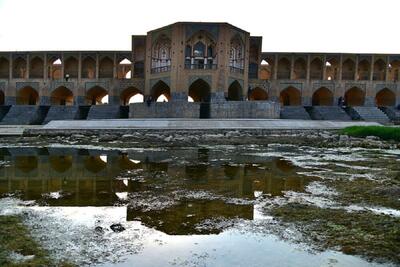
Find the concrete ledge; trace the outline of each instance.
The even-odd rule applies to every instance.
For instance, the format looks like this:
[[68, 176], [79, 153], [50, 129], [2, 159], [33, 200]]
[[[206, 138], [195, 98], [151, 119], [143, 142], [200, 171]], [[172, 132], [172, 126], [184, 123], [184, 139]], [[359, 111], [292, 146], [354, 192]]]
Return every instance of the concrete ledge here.
[[377, 126], [382, 125], [374, 122], [352, 121], [321, 121], [299, 120], [247, 119], [119, 119], [117, 120], [99, 120], [77, 121], [52, 121], [39, 129], [42, 130], [60, 130], [64, 129], [75, 130], [98, 129], [114, 130], [123, 129], [183, 129], [187, 130], [210, 129], [274, 129], [292, 130], [313, 129], [339, 129], [351, 126], [369, 126], [373, 125]]

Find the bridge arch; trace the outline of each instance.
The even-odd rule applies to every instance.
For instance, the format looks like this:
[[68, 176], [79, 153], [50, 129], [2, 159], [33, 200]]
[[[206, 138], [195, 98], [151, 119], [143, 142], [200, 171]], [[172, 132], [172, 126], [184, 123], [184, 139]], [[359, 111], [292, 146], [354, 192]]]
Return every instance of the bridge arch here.
[[257, 87], [252, 90], [249, 96], [249, 100], [253, 101], [264, 100], [268, 100], [268, 95], [267, 91], [259, 87]]
[[165, 100], [167, 103], [170, 99], [170, 87], [164, 82], [160, 80], [152, 87], [151, 92], [152, 101], [160, 102], [164, 102]]
[[92, 79], [94, 79], [96, 75], [96, 62], [92, 57], [88, 56], [82, 60], [81, 78]]
[[307, 64], [304, 58], [297, 58], [294, 63], [294, 79], [306, 79], [307, 68]]
[[228, 89], [228, 100], [231, 101], [241, 101], [242, 99], [242, 91], [243, 91], [242, 87], [238, 81], [236, 80], [232, 82]]
[[3, 57], [0, 57], [0, 79], [8, 79], [9, 77], [9, 60]]
[[395, 106], [396, 102], [396, 97], [395, 93], [391, 90], [387, 88], [385, 88], [377, 92], [375, 99], [376, 105], [376, 106], [380, 107], [387, 106]]
[[[143, 93], [138, 89], [134, 87], [128, 87], [123, 90], [120, 95], [120, 99], [121, 105], [129, 105], [132, 98], [138, 95], [138, 96], [140, 95], [141, 96], [140, 100], [142, 101], [136, 101], [139, 102], [143, 102]], [[139, 100], [139, 97], [138, 98]]]
[[43, 78], [44, 72], [44, 62], [41, 58], [37, 56], [30, 60], [30, 70], [29, 74], [30, 78]]
[[17, 57], [13, 62], [13, 78], [26, 78], [27, 68], [27, 64], [26, 60], [21, 57]]
[[312, 105], [315, 106], [332, 106], [333, 104], [334, 99], [333, 94], [330, 90], [324, 87], [321, 87], [313, 93], [312, 100]]
[[78, 78], [78, 69], [79, 63], [77, 59], [75, 57], [71, 56], [66, 59], [65, 58], [64, 69], [64, 74], [69, 76], [69, 78]]
[[106, 56], [100, 60], [99, 67], [99, 78], [113, 78], [113, 73], [114, 63], [112, 59]]
[[51, 93], [50, 99], [51, 105], [73, 105], [73, 95], [72, 91], [67, 88], [63, 86], [60, 86]]
[[290, 79], [291, 64], [289, 60], [285, 57], [282, 58], [278, 60], [277, 68], [277, 79]]
[[209, 84], [205, 81], [202, 79], [198, 79], [192, 83], [189, 87], [188, 94], [188, 99], [190, 99], [190, 98], [195, 102], [209, 102], [210, 100], [211, 88]]
[[291, 86], [281, 91], [280, 96], [280, 101], [281, 105], [286, 106], [300, 106], [301, 104], [301, 91], [296, 88]]
[[105, 89], [99, 86], [94, 86], [96, 87], [93, 87], [86, 92], [86, 101], [88, 105], [99, 105], [104, 104], [103, 99], [105, 97], [108, 95], [108, 91]]
[[17, 95], [17, 97], [16, 101], [17, 105], [38, 105], [39, 103], [39, 95], [37, 91], [31, 87], [28, 86], [18, 90]]
[[348, 106], [363, 106], [365, 101], [365, 92], [361, 89], [357, 87], [353, 87], [346, 91], [344, 98], [345, 100], [345, 104]]

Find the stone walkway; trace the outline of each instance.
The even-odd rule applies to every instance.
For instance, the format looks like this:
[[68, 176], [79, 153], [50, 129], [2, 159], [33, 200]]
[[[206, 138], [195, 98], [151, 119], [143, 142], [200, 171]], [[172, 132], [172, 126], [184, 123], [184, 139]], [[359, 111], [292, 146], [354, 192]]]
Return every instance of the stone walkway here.
[[339, 129], [351, 126], [359, 126], [382, 125], [375, 122], [353, 121], [324, 121], [308, 120], [256, 119], [117, 119], [113, 120], [82, 120], [60, 121], [52, 121], [46, 125], [42, 126], [42, 130], [72, 129], [70, 130], [89, 129], [188, 129], [239, 129], [291, 129], [295, 130], [308, 129]]

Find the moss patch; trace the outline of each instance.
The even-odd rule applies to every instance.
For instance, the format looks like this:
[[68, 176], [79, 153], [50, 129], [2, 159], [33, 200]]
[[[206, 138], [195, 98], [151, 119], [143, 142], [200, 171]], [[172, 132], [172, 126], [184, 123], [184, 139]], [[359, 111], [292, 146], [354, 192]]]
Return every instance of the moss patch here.
[[[28, 229], [24, 226], [20, 217], [16, 216], [0, 216], [0, 266], [38, 266], [55, 266], [52, 262], [47, 252], [34, 241], [30, 235]], [[28, 256], [34, 255], [35, 256], [23, 261], [17, 261], [11, 257], [14, 252], [19, 255]], [[73, 266], [64, 262], [60, 264], [57, 264], [57, 266]]]
[[375, 126], [351, 126], [353, 127], [348, 127], [343, 129], [341, 132], [342, 134], [346, 134], [350, 136], [356, 137], [360, 137], [375, 136], [380, 138], [384, 140], [394, 140], [400, 142], [400, 128], [398, 127]]
[[348, 212], [342, 209], [325, 209], [303, 204], [288, 204], [282, 206], [276, 207], [271, 211], [272, 215], [288, 223], [294, 223], [312, 245], [316, 246], [321, 249], [334, 249], [339, 250], [346, 254], [359, 255], [363, 256], [370, 260], [378, 260], [389, 261], [400, 264], [400, 218], [396, 218], [384, 215], [378, 215], [368, 212]]

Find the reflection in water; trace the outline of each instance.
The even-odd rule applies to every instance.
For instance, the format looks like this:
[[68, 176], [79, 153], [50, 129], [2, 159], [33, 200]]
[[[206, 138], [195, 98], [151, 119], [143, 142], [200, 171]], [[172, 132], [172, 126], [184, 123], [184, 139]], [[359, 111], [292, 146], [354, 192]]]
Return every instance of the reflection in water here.
[[[0, 187], [0, 194], [18, 192], [24, 200], [36, 200], [51, 206], [100, 206], [127, 205], [127, 220], [139, 220], [143, 223], [169, 234], [194, 234], [202, 232], [195, 226], [206, 219], [221, 218], [231, 219], [236, 218], [252, 219], [254, 207], [252, 203], [232, 204], [220, 198], [254, 199], [255, 191], [276, 196], [287, 190], [301, 191], [312, 179], [297, 174], [298, 168], [288, 161], [277, 158], [270, 159], [229, 155], [230, 159], [220, 160], [220, 153], [203, 148], [199, 149], [171, 150], [166, 153], [148, 151], [124, 153], [77, 149], [48, 149], [16, 148], [8, 150], [4, 149], [0, 150], [0, 157], [9, 164], [1, 168]], [[157, 200], [163, 196], [168, 198], [180, 191], [177, 201], [165, 208], [157, 209], [143, 208], [135, 202], [145, 201], [148, 197]], [[184, 192], [207, 192], [219, 198], [194, 199], [186, 196]], [[54, 192], [58, 192], [54, 198]]]

